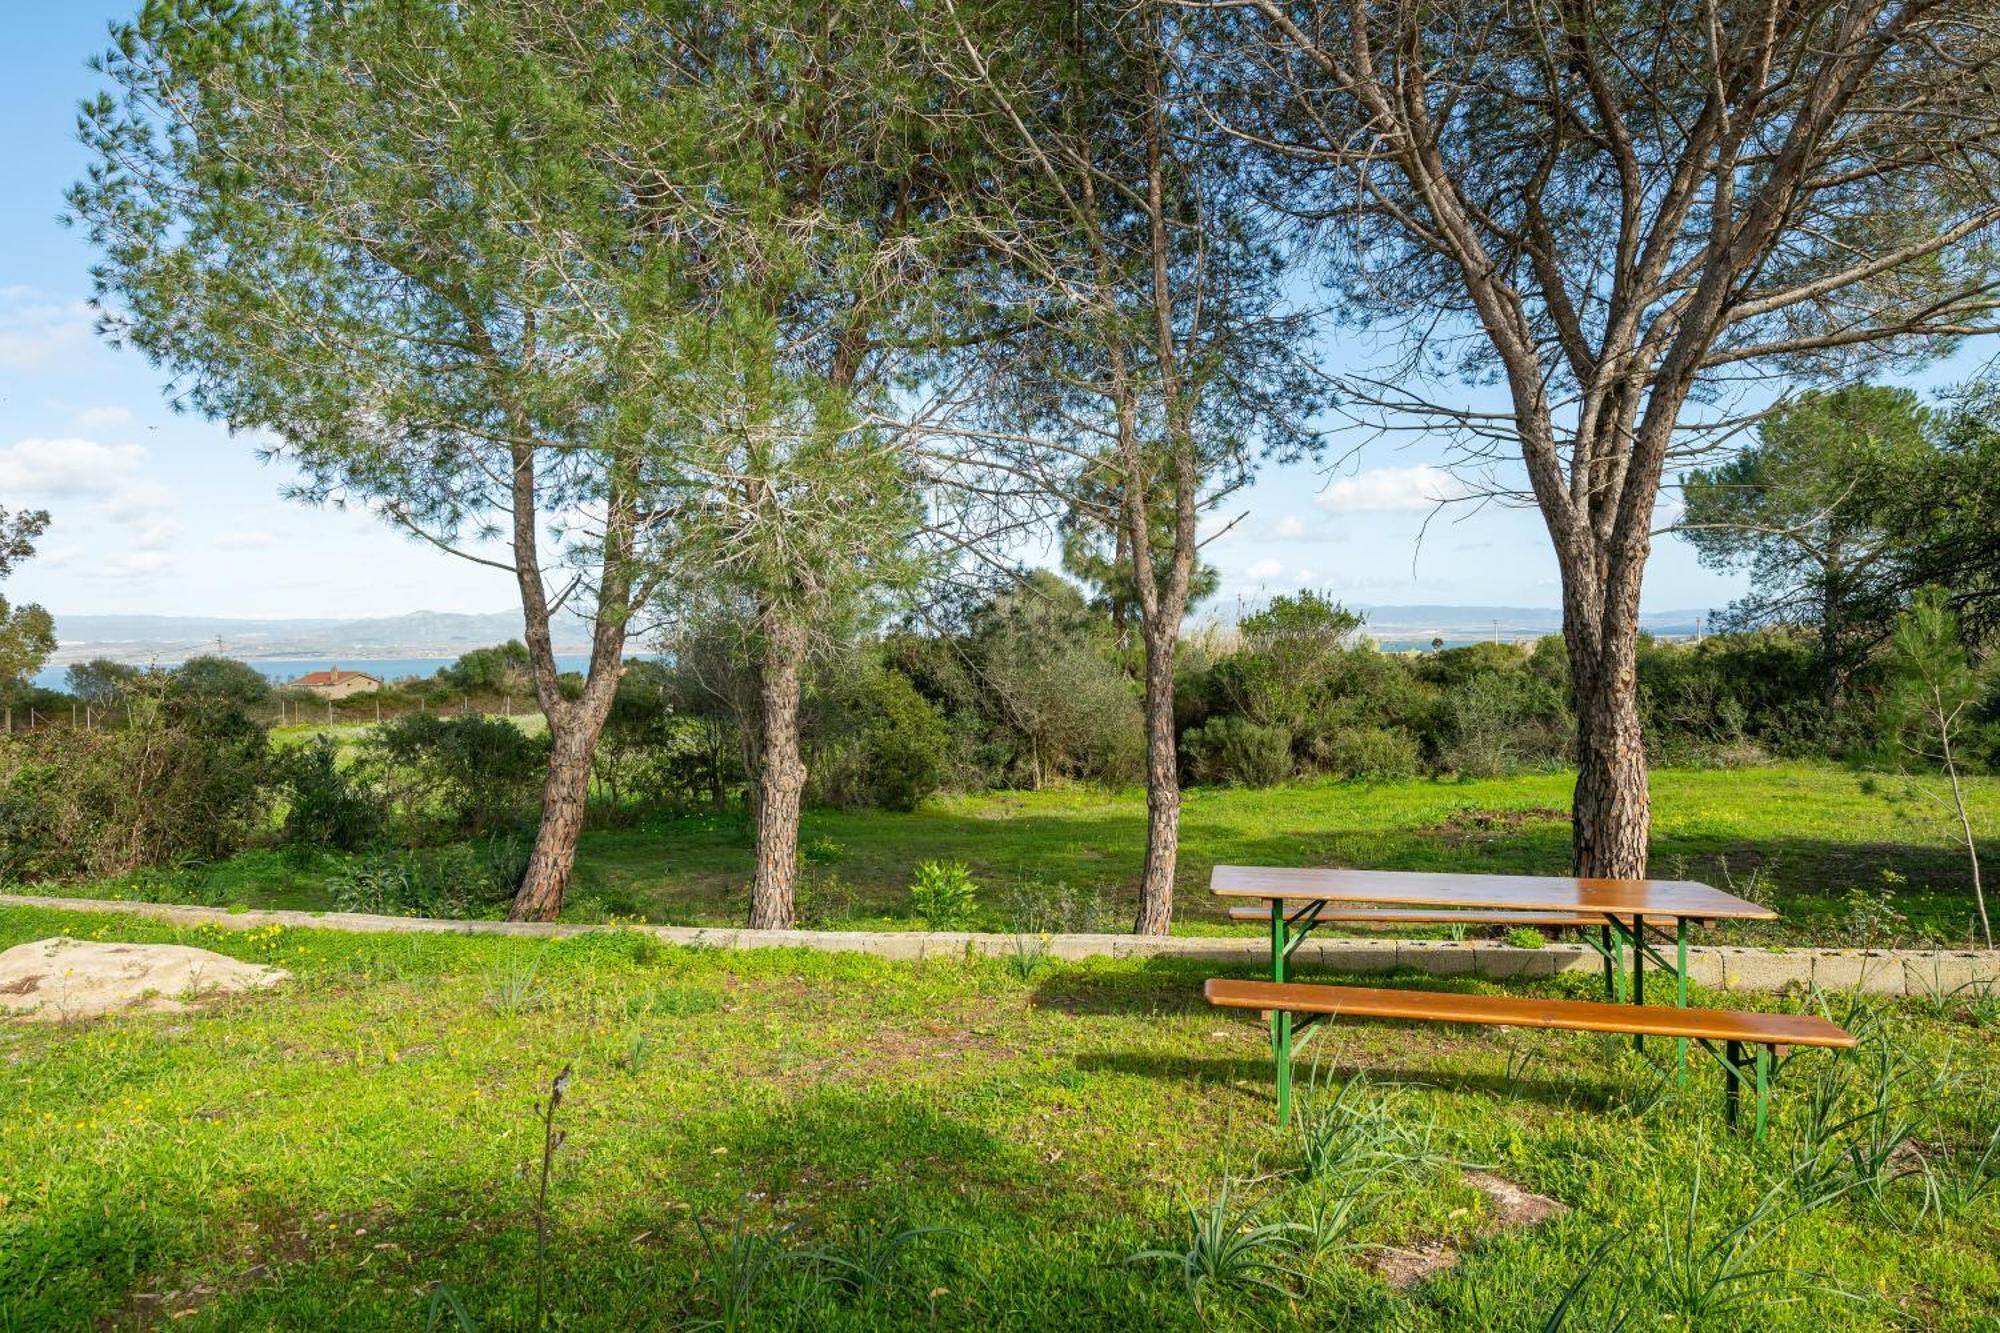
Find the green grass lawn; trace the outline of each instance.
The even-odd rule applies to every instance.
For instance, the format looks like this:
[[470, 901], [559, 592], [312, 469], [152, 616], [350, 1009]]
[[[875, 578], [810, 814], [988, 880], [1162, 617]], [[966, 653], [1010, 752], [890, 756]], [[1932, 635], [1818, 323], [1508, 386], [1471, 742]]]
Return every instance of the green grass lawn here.
[[[1320, 1135], [1274, 1127], [1264, 1029], [1200, 1004], [1201, 970], [1184, 962], [1045, 964], [1025, 976], [1003, 961], [897, 964], [860, 956], [672, 949], [628, 932], [543, 942], [502, 938], [202, 930], [43, 909], [0, 909], [0, 946], [56, 934], [192, 943], [293, 969], [285, 987], [193, 1013], [122, 1016], [81, 1028], [0, 1025], [0, 1328], [419, 1328], [443, 1283], [481, 1330], [532, 1328], [537, 1270], [532, 1201], [542, 1134], [533, 1106], [557, 1070], [570, 1066], [546, 1272], [550, 1328], [714, 1328], [737, 1291], [753, 1328], [1163, 1328], [1542, 1329], [1573, 1290], [1566, 1328], [1600, 1330], [1628, 1311], [1636, 1328], [1989, 1328], [2000, 1295], [1998, 1153], [1977, 1164], [2000, 1119], [2000, 1008], [1984, 997], [1860, 1007], [1858, 1055], [1802, 1054], [1780, 1079], [1772, 1134], [1761, 1146], [1722, 1125], [1717, 1070], [1699, 1066], [1683, 1089], [1618, 1038], [1373, 1024], [1336, 1025], [1318, 1043]], [[1231, 1181], [1222, 1239], [1271, 1223], [1272, 1290], [1225, 1278], [1192, 1293], [1178, 1264], [1131, 1255], [1190, 1248], [1188, 1211], [1214, 1202]], [[1493, 1207], [1467, 1174], [1478, 1169], [1557, 1199], [1569, 1211], [1535, 1228], [1492, 1233]], [[1457, 1250], [1456, 1266], [1399, 1291], [1376, 1274], [1386, 1255]], [[1546, 993], [1587, 993], [1583, 976]]]
[[[1955, 941], [1965, 940], [1971, 919], [1968, 867], [1942, 810], [1898, 781], [1823, 765], [1654, 773], [1653, 873], [1700, 878], [1768, 898], [1798, 927], [1837, 930], [1849, 889], [1880, 893], [1885, 868], [1902, 877], [1893, 902], [1913, 923]], [[1570, 774], [1548, 774], [1472, 782], [1316, 783], [1261, 790], [1194, 788], [1185, 793], [1177, 896], [1182, 928], [1214, 929], [1222, 917], [1205, 884], [1216, 863], [1308, 865], [1498, 873], [1568, 873]], [[808, 871], [808, 897], [835, 875], [852, 895], [847, 915], [885, 925], [907, 919], [907, 886], [917, 863], [932, 858], [965, 860], [983, 885], [987, 928], [1010, 929], [1018, 900], [1046, 899], [1055, 885], [1104, 904], [1100, 916], [1112, 930], [1128, 927], [1143, 853], [1144, 793], [1068, 790], [986, 794], [935, 800], [914, 814], [822, 811], [807, 815], [802, 840], [835, 843], [839, 859]], [[575, 884], [581, 918], [608, 912], [665, 923], [740, 924], [751, 848], [747, 827], [739, 820], [700, 818], [586, 837]], [[2000, 827], [2000, 780], [1983, 779], [1973, 785], [1978, 817], [1986, 828]]]
[[[1652, 868], [1660, 876], [1697, 878], [1769, 901], [1785, 915], [1779, 926], [1732, 927], [1711, 938], [1763, 942], [1965, 942], [1973, 922], [1967, 863], [1942, 806], [1903, 779], [1804, 764], [1729, 770], [1655, 772]], [[820, 810], [805, 815], [803, 913], [815, 925], [914, 929], [907, 888], [917, 864], [928, 859], [965, 860], [979, 881], [982, 929], [1127, 929], [1143, 851], [1144, 793], [1070, 789], [938, 798], [914, 813]], [[1469, 782], [1301, 783], [1265, 790], [1194, 788], [1185, 793], [1177, 928], [1190, 934], [1227, 929], [1205, 883], [1214, 863], [1320, 864], [1399, 869], [1562, 874], [1569, 868], [1569, 775], [1558, 773]], [[737, 925], [745, 918], [752, 843], [746, 820], [733, 815], [689, 817], [585, 834], [566, 917], [573, 920], [637, 919], [662, 924]], [[318, 910], [330, 907], [326, 865], [301, 869], [273, 852], [250, 852], [218, 867], [196, 896], [213, 903]], [[2000, 779], [1981, 778], [1969, 785], [1979, 826], [2000, 829]], [[163, 896], [157, 880], [55, 889], [51, 892]], [[1885, 890], [1903, 924], [1877, 910]], [[1847, 894], [1855, 889], [1866, 898], [1860, 921]]]

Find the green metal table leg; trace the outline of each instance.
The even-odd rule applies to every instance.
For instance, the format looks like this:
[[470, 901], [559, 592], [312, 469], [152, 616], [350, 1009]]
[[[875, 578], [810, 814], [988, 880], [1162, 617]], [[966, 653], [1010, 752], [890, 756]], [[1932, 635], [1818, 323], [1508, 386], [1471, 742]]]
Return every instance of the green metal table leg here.
[[1765, 1134], [1767, 1119], [1770, 1049], [1768, 1045], [1758, 1044], [1755, 1057], [1755, 1087], [1756, 1101], [1753, 1140], [1761, 1142]]
[[[1272, 1013], [1272, 1043], [1276, 1072], [1276, 1090], [1278, 1109], [1278, 1122], [1281, 1128], [1288, 1124], [1290, 1107], [1292, 1013], [1275, 1008]], [[1283, 899], [1273, 898], [1271, 904], [1272, 980], [1282, 984], [1287, 980], [1287, 954], [1288, 932]]]
[[[1644, 1006], [1644, 964], [1645, 944], [1643, 916], [1634, 914], [1632, 930], [1633, 951], [1632, 1002], [1636, 1005]], [[1634, 1034], [1633, 1041], [1635, 1051], [1644, 1052], [1644, 1034]]]
[[1617, 956], [1614, 952], [1614, 938], [1612, 928], [1608, 923], [1600, 926], [1606, 995], [1607, 1001], [1614, 1002], [1618, 1000], [1618, 970]]
[[1740, 1087], [1742, 1075], [1741, 1042], [1731, 1040], [1726, 1043], [1724, 1061], [1726, 1069], [1725, 1103], [1726, 1123], [1733, 1128], [1737, 1124], [1739, 1113]]
[[[1687, 918], [1676, 917], [1677, 1006], [1684, 1009], [1688, 1006]], [[1687, 1074], [1689, 1043], [1687, 1038], [1679, 1038], [1677, 1043], [1678, 1081], [1685, 1082]]]

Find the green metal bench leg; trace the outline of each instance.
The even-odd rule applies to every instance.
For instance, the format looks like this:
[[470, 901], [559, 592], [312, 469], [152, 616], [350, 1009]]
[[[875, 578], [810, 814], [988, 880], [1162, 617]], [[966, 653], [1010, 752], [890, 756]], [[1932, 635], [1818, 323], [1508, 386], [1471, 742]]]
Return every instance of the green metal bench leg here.
[[[1280, 1128], [1288, 1124], [1290, 1111], [1292, 1014], [1284, 1010], [1273, 1010], [1271, 1018], [1273, 1053], [1276, 1071], [1276, 1093]], [[1272, 899], [1271, 937], [1273, 981], [1282, 984], [1287, 980], [1287, 954], [1288, 932], [1282, 899]]]
[[1724, 1060], [1726, 1069], [1725, 1100], [1726, 1123], [1732, 1128], [1737, 1125], [1739, 1116], [1740, 1086], [1742, 1079], [1742, 1047], [1740, 1042], [1734, 1040], [1726, 1042]]
[[[1644, 970], [1645, 940], [1643, 916], [1634, 915], [1632, 929], [1633, 950], [1632, 1003], [1644, 1006]], [[1634, 1034], [1633, 1039], [1634, 1050], [1644, 1052], [1644, 1034]]]
[[[1677, 984], [1677, 1006], [1686, 1009], [1688, 1002], [1687, 918], [1676, 917]], [[1679, 1038], [1677, 1044], [1678, 1080], [1684, 1083], [1687, 1077], [1689, 1046], [1688, 1038]]]

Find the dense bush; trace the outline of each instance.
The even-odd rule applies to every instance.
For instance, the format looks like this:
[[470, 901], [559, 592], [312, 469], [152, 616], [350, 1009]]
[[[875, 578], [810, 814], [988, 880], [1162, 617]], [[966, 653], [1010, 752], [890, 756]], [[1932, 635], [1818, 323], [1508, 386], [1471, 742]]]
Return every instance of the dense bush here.
[[380, 852], [342, 866], [328, 882], [336, 910], [383, 915], [461, 918], [494, 914], [510, 900], [525, 868], [529, 843], [519, 835], [504, 834], [492, 838], [435, 849]]
[[1284, 780], [1292, 772], [1291, 734], [1279, 727], [1261, 725], [1239, 716], [1223, 715], [1212, 718], [1183, 737], [1183, 747], [1188, 756], [1196, 782], [1266, 787]]
[[331, 737], [322, 735], [275, 757], [273, 766], [278, 793], [285, 804], [281, 838], [287, 846], [304, 851], [359, 851], [380, 836], [388, 815], [384, 802], [355, 768], [341, 765], [338, 747]]
[[236, 850], [257, 829], [267, 805], [268, 753], [264, 729], [227, 700], [174, 698], [153, 687], [129, 701], [129, 724], [113, 730], [54, 728], [0, 740], [0, 875], [22, 878], [121, 874], [145, 867], [219, 858]]
[[1447, 717], [1439, 765], [1468, 777], [1496, 776], [1560, 761], [1570, 750], [1573, 723], [1561, 689], [1519, 665], [1466, 676], [1445, 693]]
[[937, 789], [951, 738], [937, 709], [921, 696], [907, 677], [894, 670], [882, 670], [874, 676], [870, 713], [864, 729], [861, 747], [873, 803], [892, 810], [908, 811]]
[[1417, 738], [1404, 729], [1360, 726], [1351, 726], [1327, 735], [1317, 752], [1322, 770], [1344, 778], [1372, 781], [1387, 781], [1415, 776], [1420, 770], [1421, 748]]
[[365, 756], [405, 818], [417, 824], [434, 824], [449, 832], [483, 835], [534, 818], [548, 760], [547, 735], [531, 736], [507, 720], [475, 715], [450, 719], [420, 714], [384, 724], [367, 738]]

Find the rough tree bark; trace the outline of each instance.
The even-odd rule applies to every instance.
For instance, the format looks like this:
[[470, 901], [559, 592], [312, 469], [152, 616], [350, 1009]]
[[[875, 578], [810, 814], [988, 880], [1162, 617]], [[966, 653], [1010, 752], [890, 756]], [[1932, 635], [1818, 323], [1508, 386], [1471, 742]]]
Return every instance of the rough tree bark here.
[[1147, 625], [1144, 703], [1146, 737], [1148, 826], [1135, 934], [1165, 935], [1171, 927], [1181, 805], [1174, 717], [1174, 666], [1179, 626], [1174, 624]]
[[537, 702], [549, 725], [551, 745], [541, 816], [530, 858], [509, 913], [511, 920], [553, 921], [561, 912], [586, 811], [592, 756], [618, 688], [628, 619], [633, 609], [632, 557], [637, 518], [628, 489], [615, 477], [609, 490], [590, 663], [582, 696], [574, 701], [563, 698], [551, 629], [551, 613], [537, 547], [534, 450], [519, 444], [513, 449], [513, 555], [524, 612], [524, 636], [529, 652]]
[[801, 755], [799, 719], [803, 672], [808, 641], [807, 628], [786, 608], [766, 602], [759, 614], [763, 645], [760, 673], [760, 730], [754, 871], [749, 926], [761, 929], [790, 929], [796, 922], [797, 849], [801, 802], [808, 771]]
[[1586, 877], [1625, 878], [1644, 874], [1650, 830], [1650, 801], [1636, 687], [1636, 636], [1619, 632], [1604, 637], [1597, 608], [1584, 604], [1566, 608], [1565, 631], [1577, 724], [1576, 749], [1578, 777], [1573, 796], [1572, 824], [1574, 873]]

